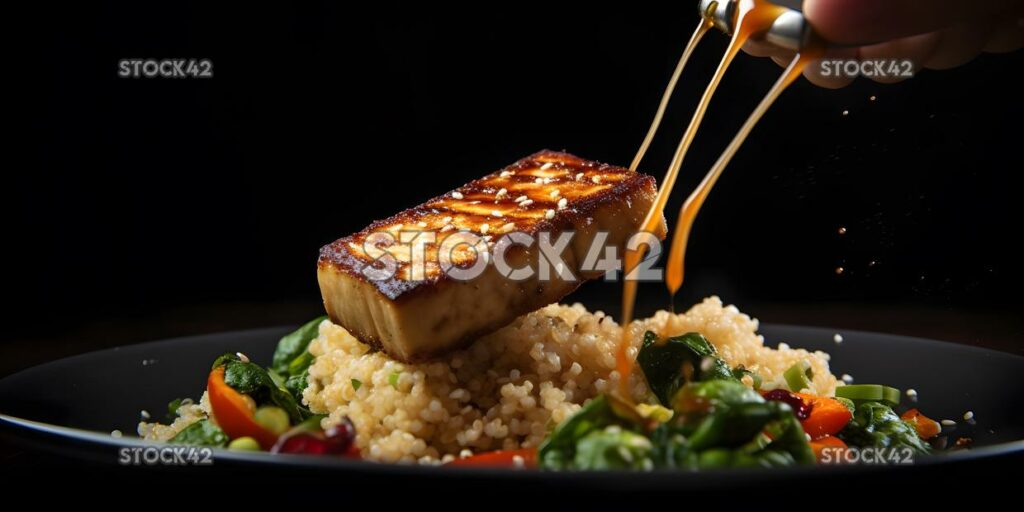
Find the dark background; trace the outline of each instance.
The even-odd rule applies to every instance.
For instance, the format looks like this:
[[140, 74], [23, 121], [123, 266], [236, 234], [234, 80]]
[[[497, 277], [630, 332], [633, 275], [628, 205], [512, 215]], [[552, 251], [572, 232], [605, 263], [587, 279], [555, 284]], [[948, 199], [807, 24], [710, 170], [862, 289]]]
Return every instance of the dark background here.
[[[16, 153], [27, 155], [27, 167], [5, 171], [6, 326], [0, 339], [0, 375], [68, 353], [170, 336], [304, 321], [321, 312], [314, 265], [320, 246], [542, 148], [562, 149], [593, 159], [627, 166], [643, 136], [672, 68], [697, 19], [693, 3], [599, 6], [576, 10], [517, 5], [423, 11], [389, 3], [369, 11], [327, 2], [285, 6], [134, 2], [115, 6], [64, 6], [17, 19], [25, 30], [14, 107], [29, 115], [17, 128]], [[908, 333], [1023, 352], [1020, 287], [1024, 281], [1015, 242], [1020, 230], [1021, 52], [986, 56], [953, 71], [927, 72], [899, 85], [880, 85], [863, 79], [840, 91], [818, 89], [801, 80], [783, 95], [746, 142], [711, 195], [692, 236], [687, 280], [678, 305], [713, 293], [768, 322], [792, 322]], [[668, 213], [670, 218], [780, 71], [772, 62], [743, 55], [726, 76], [686, 162]], [[725, 44], [725, 36], [712, 32], [696, 52], [642, 169], [660, 179], [690, 113]], [[127, 79], [116, 76], [119, 58], [210, 58], [213, 79]], [[614, 313], [620, 285], [592, 283], [571, 298]], [[660, 286], [643, 288], [641, 314], [668, 304]]]

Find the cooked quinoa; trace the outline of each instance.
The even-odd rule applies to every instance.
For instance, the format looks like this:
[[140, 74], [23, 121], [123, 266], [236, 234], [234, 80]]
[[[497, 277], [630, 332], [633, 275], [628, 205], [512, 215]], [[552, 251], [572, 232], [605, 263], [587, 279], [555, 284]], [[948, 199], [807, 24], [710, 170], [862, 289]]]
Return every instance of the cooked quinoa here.
[[[314, 412], [329, 414], [323, 425], [329, 427], [348, 415], [356, 426], [357, 444], [365, 458], [383, 462], [436, 463], [477, 452], [538, 446], [552, 427], [577, 411], [586, 400], [617, 387], [620, 377], [615, 368], [615, 354], [622, 328], [602, 312], [589, 313], [582, 305], [551, 305], [521, 317], [508, 326], [477, 341], [468, 348], [429, 363], [401, 364], [359, 342], [341, 327], [325, 321], [309, 349], [316, 359], [309, 372], [309, 384], [303, 399]], [[808, 360], [814, 372], [810, 393], [833, 396], [837, 380], [828, 370], [828, 354], [784, 347], [777, 349], [765, 347], [755, 320], [711, 296], [682, 315], [663, 311], [630, 325], [630, 357], [635, 357], [644, 331], [653, 330], [661, 337], [697, 331], [707, 336], [730, 366], [741, 364], [762, 376], [765, 388], [783, 387], [782, 372], [800, 360]], [[645, 402], [649, 395], [639, 370], [629, 380], [634, 399]]]
[[[434, 361], [417, 364], [399, 363], [359, 342], [343, 328], [325, 320], [308, 349], [315, 357], [303, 399], [313, 412], [329, 415], [322, 423], [326, 429], [348, 416], [356, 427], [358, 447], [365, 459], [388, 462], [435, 464], [482, 451], [536, 447], [554, 426], [570, 416], [592, 397], [617, 388], [620, 376], [615, 369], [615, 355], [623, 329], [610, 317], [601, 312], [588, 312], [581, 304], [548, 306], [519, 318], [510, 325], [475, 342], [471, 346]], [[798, 361], [808, 360], [814, 373], [808, 393], [832, 397], [838, 380], [829, 371], [828, 354], [790, 348], [781, 342], [777, 350], [765, 346], [756, 321], [732, 306], [724, 306], [718, 297], [710, 297], [681, 315], [664, 311], [629, 324], [630, 358], [635, 358], [644, 332], [651, 329], [662, 338], [697, 331], [709, 339], [730, 366], [742, 365], [762, 376], [764, 389], [784, 387], [783, 372]], [[182, 405], [177, 419], [169, 425], [141, 422], [137, 431], [142, 438], [166, 441], [193, 422], [210, 416], [206, 393], [199, 402]], [[643, 402], [651, 399], [640, 371], [634, 371], [629, 381], [634, 401]]]

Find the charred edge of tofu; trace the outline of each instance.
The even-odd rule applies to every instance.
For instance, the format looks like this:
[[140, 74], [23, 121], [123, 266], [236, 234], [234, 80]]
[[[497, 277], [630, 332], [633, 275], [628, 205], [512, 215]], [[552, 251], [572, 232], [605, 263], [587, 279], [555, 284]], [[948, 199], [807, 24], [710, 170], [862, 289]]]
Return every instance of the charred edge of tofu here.
[[[598, 210], [646, 189], [653, 195], [657, 191], [654, 177], [616, 166], [587, 160], [565, 152], [542, 150], [493, 173], [385, 219], [375, 221], [359, 232], [339, 239], [321, 248], [318, 263], [318, 270], [344, 273], [356, 279], [373, 285], [379, 293], [391, 301], [400, 302], [421, 293], [428, 293], [432, 287], [448, 280], [443, 272], [430, 273], [421, 280], [403, 279], [400, 274], [384, 280], [370, 280], [360, 271], [370, 260], [352, 247], [363, 243], [369, 234], [398, 226], [414, 229], [442, 231], [447, 224], [442, 221], [449, 217], [458, 217], [459, 223], [454, 230], [465, 230], [480, 236], [501, 237], [495, 228], [513, 223], [511, 230], [534, 234], [545, 231], [560, 233], [586, 221]], [[485, 211], [498, 207], [513, 214], [499, 217]], [[528, 195], [529, 205], [523, 207], [520, 198]], [[367, 344], [379, 346], [380, 342], [366, 337]], [[485, 224], [491, 227], [486, 233], [480, 228]], [[548, 210], [554, 210], [554, 216], [549, 218]], [[566, 199], [564, 206], [558, 206], [561, 199]], [[559, 190], [558, 196], [552, 196], [553, 190]], [[502, 188], [508, 190], [499, 198]], [[658, 236], [664, 238], [663, 228]]]

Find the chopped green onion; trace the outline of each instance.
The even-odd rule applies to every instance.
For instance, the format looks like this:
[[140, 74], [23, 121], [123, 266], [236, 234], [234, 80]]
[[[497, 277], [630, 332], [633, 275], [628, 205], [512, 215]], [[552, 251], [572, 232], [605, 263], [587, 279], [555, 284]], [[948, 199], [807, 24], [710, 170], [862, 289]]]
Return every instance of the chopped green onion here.
[[836, 388], [836, 397], [852, 400], [873, 401], [885, 402], [893, 406], [900, 404], [900, 397], [901, 393], [898, 389], [882, 385], [872, 384], [855, 384], [851, 385], [840, 386]]
[[389, 384], [393, 387], [397, 389], [400, 375], [400, 372], [394, 371], [389, 375], [388, 380]]
[[804, 389], [811, 387], [811, 380], [813, 376], [810, 365], [805, 359], [795, 364], [785, 371], [783, 376], [792, 392], [799, 392]]
[[362, 385], [362, 382], [359, 380], [355, 378], [351, 379], [351, 384], [354, 390], [358, 391]]
[[229, 450], [240, 451], [260, 451], [261, 447], [255, 439], [247, 436], [243, 436], [235, 439], [230, 442], [227, 447]]

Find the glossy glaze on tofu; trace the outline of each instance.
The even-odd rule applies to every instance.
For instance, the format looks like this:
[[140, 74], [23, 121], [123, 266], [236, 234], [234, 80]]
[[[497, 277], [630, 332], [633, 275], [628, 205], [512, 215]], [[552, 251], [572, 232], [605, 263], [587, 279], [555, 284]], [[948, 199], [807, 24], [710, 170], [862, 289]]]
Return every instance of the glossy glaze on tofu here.
[[[318, 264], [318, 279], [328, 317], [365, 343], [382, 350], [395, 359], [408, 362], [424, 360], [461, 347], [512, 322], [516, 317], [557, 301], [578, 287], [581, 281], [599, 276], [603, 273], [578, 271], [597, 232], [609, 233], [604, 246], [615, 246], [620, 258], [626, 241], [638, 231], [657, 191], [654, 178], [619, 167], [586, 160], [567, 153], [545, 150], [394, 216], [375, 222], [361, 231], [322, 247]], [[449, 263], [465, 269], [481, 258], [486, 259], [505, 233], [519, 232], [534, 236], [547, 231], [553, 239], [567, 231], [574, 231], [572, 241], [560, 254], [573, 276], [542, 280], [538, 271], [529, 278], [515, 281], [503, 275], [492, 261], [485, 261], [478, 276], [468, 280], [456, 279], [443, 270]], [[537, 270], [540, 252], [535, 244], [530, 247], [514, 246], [505, 254], [515, 269], [528, 264]], [[363, 269], [374, 264], [373, 249], [387, 249], [395, 270], [386, 278], [368, 278]], [[437, 241], [421, 245], [423, 256], [414, 258], [412, 244], [397, 243], [402, 231], [413, 237], [418, 232], [431, 232]], [[451, 236], [466, 238], [465, 243], [445, 257], [438, 258], [440, 242]], [[664, 220], [655, 235], [661, 239], [665, 238]]]

